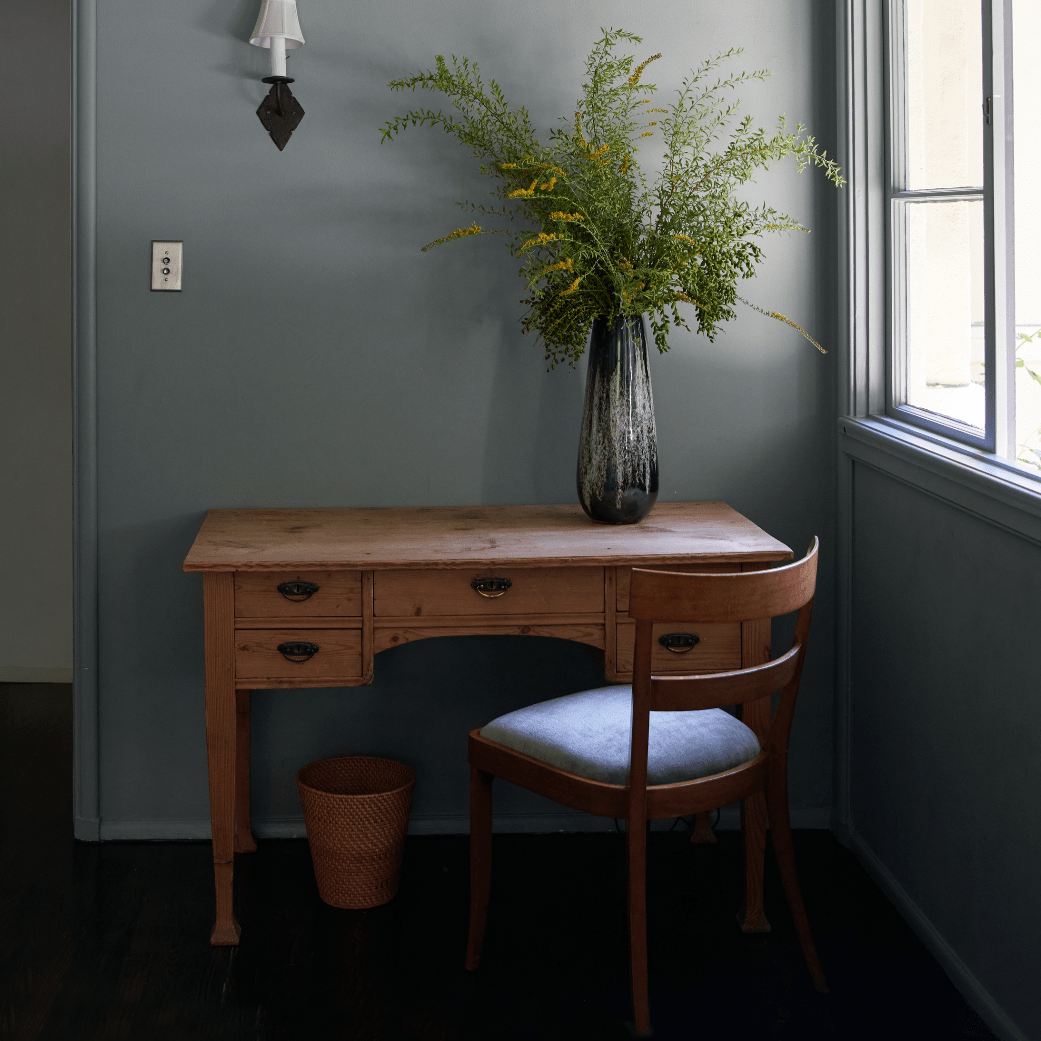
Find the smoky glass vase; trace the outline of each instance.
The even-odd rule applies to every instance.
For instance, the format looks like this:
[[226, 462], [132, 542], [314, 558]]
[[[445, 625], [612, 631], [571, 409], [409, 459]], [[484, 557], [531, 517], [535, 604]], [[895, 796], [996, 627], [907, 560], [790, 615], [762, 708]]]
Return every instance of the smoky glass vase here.
[[655, 423], [643, 315], [618, 317], [610, 322], [596, 318], [591, 331], [584, 407], [578, 456], [577, 481], [579, 500], [586, 514], [594, 521], [611, 524], [634, 524], [646, 517], [656, 501], [658, 490], [658, 470]]

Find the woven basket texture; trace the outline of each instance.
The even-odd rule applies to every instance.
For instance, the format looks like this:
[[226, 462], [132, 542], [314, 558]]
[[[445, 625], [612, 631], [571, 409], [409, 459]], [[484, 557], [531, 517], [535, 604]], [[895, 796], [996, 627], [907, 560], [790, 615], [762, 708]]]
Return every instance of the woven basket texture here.
[[349, 756], [316, 761], [299, 770], [297, 777], [309, 845], [321, 899], [334, 907], [360, 909], [384, 904], [397, 894], [415, 776], [414, 770], [396, 761], [372, 757]]

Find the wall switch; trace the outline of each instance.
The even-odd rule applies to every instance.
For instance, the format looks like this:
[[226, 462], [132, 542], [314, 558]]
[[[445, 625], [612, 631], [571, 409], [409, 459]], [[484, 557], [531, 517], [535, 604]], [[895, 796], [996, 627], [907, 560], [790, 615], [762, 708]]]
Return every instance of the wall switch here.
[[152, 240], [151, 278], [151, 291], [182, 291], [182, 273], [183, 241], [158, 241]]

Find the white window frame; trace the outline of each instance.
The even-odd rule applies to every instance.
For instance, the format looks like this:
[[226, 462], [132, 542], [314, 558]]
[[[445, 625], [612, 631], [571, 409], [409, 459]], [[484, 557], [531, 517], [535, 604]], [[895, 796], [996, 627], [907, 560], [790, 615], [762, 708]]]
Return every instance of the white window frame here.
[[[838, 70], [840, 161], [849, 183], [843, 194], [840, 252], [845, 274], [840, 287], [843, 325], [840, 335], [838, 422], [840, 458], [840, 527], [845, 513], [851, 461], [858, 459], [897, 474], [908, 481], [1041, 543], [1041, 480], [1010, 459], [1014, 414], [1001, 410], [994, 394], [987, 438], [959, 437], [958, 423], [929, 425], [925, 416], [894, 398], [890, 351], [892, 344], [890, 313], [892, 212], [901, 195], [893, 177], [893, 151], [889, 145], [890, 120], [891, 0], [840, 0], [838, 27]], [[1014, 379], [1014, 316], [1010, 259], [1012, 204], [1011, 187], [1002, 168], [1000, 185], [985, 183], [985, 215], [995, 247], [988, 252], [1005, 258], [1001, 266], [989, 264], [988, 323], [995, 357], [986, 360], [994, 381]], [[993, 39], [1005, 40], [1012, 0], [988, 0], [985, 47], [990, 53]], [[986, 72], [989, 81], [1003, 84], [1011, 75], [1010, 63], [990, 60]], [[991, 126], [1011, 128], [1012, 106], [993, 109]], [[999, 354], [994, 330], [1005, 328], [1005, 350]], [[1004, 149], [998, 159], [1011, 171], [1011, 153]], [[994, 222], [997, 212], [1005, 212], [1006, 222]], [[1002, 104], [1008, 92], [1003, 89], [995, 102]], [[993, 156], [985, 153], [985, 164], [993, 166]]]

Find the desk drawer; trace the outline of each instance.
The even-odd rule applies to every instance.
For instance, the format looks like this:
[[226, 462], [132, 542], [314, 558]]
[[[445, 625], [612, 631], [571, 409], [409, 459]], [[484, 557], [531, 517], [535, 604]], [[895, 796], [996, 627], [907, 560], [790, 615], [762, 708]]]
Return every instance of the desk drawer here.
[[[531, 569], [504, 568], [431, 571], [390, 570], [374, 572], [374, 616], [381, 617], [416, 617], [458, 615], [476, 616], [560, 614], [602, 614], [604, 610], [604, 569], [600, 567]], [[485, 597], [471, 586], [475, 579], [505, 578], [510, 584], [502, 595]]]
[[[655, 623], [652, 650], [652, 668], [656, 673], [679, 675], [708, 671], [737, 669], [741, 667], [742, 640], [740, 623], [714, 623], [710, 624], [670, 623]], [[631, 674], [633, 667], [635, 635], [635, 623], [620, 621], [617, 625], [616, 668], [618, 673]], [[690, 632], [699, 636], [699, 642], [688, 651], [678, 654], [658, 644], [659, 637], [674, 632]]]
[[[736, 563], [725, 563], [723, 564], [691, 564], [677, 565], [667, 564], [659, 566], [646, 565], [646, 569], [687, 573], [740, 573], [740, 565]], [[619, 613], [627, 614], [631, 581], [631, 567], [617, 567], [616, 572], [616, 606]]]
[[[362, 634], [360, 629], [238, 629], [235, 634], [236, 680], [269, 680], [312, 681], [326, 679], [331, 681], [362, 676]], [[318, 650], [306, 661], [289, 661], [278, 648], [279, 644], [307, 643], [318, 646]], [[302, 653], [293, 657], [304, 657]]]
[[[270, 618], [361, 617], [361, 571], [283, 572], [236, 572], [235, 577], [235, 614], [237, 618]], [[285, 596], [277, 587], [287, 583], [308, 583], [319, 588], [311, 592], [306, 589]]]

